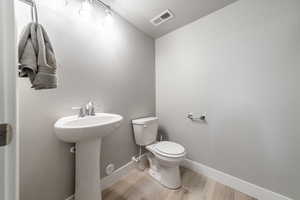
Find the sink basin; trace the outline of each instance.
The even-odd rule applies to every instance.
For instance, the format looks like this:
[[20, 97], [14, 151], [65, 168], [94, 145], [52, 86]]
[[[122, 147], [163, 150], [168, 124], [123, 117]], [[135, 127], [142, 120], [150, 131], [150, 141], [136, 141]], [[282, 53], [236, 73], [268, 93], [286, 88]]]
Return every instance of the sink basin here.
[[97, 137], [103, 137], [114, 131], [115, 129], [119, 127], [123, 118], [122, 116], [116, 114], [102, 113], [96, 113], [96, 116], [88, 116], [81, 118], [77, 116], [64, 117], [58, 120], [54, 125], [56, 134], [59, 139], [63, 141], [71, 143], [75, 143], [82, 140], [86, 140]]
[[114, 132], [120, 125], [124, 117], [116, 114], [102, 113], [97, 113], [93, 116], [87, 116], [83, 117], [73, 116], [65, 117], [60, 119], [55, 123], [54, 128], [57, 137], [64, 142], [72, 143], [76, 143], [76, 156], [75, 163], [76, 161], [75, 194], [75, 200], [101, 200], [100, 164], [101, 146], [102, 137]]

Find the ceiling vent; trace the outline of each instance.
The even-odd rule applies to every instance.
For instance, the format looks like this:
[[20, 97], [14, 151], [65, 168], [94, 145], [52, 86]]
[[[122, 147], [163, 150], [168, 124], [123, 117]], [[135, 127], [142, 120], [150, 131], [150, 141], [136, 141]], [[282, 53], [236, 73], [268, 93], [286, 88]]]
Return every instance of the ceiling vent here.
[[174, 16], [172, 12], [171, 11], [167, 9], [168, 10], [166, 10], [157, 16], [150, 20], [151, 23], [155, 26], [161, 25], [163, 23], [173, 18], [174, 18]]

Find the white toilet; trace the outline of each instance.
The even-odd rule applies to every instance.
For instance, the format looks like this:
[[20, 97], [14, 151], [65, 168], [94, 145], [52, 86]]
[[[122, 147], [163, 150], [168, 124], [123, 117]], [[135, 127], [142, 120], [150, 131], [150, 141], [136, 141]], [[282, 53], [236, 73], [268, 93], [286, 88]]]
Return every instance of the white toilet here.
[[184, 158], [186, 154], [185, 148], [181, 145], [174, 142], [166, 141], [156, 141], [158, 128], [158, 117], [147, 117], [149, 118], [144, 118], [133, 120], [132, 121], [136, 143], [141, 146], [145, 146], [148, 151], [147, 155], [149, 162], [150, 166], [149, 170], [149, 174], [163, 185], [170, 189], [176, 189], [181, 187], [181, 179], [179, 169], [179, 165]]

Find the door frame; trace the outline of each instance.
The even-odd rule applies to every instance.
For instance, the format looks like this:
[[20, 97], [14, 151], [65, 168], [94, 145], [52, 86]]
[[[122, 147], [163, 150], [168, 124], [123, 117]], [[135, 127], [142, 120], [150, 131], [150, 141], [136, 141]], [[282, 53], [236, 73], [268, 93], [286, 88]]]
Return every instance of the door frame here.
[[1, 200], [15, 200], [19, 200], [19, 135], [17, 119], [17, 50], [14, 5], [14, 0], [1, 0], [0, 3], [0, 49], [1, 47], [0, 55], [0, 81], [1, 86], [0, 93], [1, 103], [0, 107], [1, 123], [9, 123], [12, 127], [12, 141], [6, 146], [1, 148], [3, 155], [4, 163], [0, 163], [1, 166], [4, 170], [4, 185], [1, 186], [4, 192], [4, 196], [0, 196]]

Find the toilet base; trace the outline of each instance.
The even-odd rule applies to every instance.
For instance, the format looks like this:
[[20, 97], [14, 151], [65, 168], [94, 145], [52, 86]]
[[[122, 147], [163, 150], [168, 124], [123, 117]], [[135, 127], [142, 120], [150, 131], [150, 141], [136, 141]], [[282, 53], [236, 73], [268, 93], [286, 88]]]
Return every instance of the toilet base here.
[[173, 166], [169, 166], [161, 165], [154, 155], [148, 155], [148, 159], [149, 161], [150, 167], [148, 171], [149, 175], [152, 177], [164, 186], [170, 189], [174, 189], [173, 190], [177, 189], [181, 187], [181, 179], [180, 174], [179, 165]]
[[152, 177], [164, 186], [170, 189], [174, 190], [178, 189], [182, 186], [181, 183], [180, 175], [179, 171], [179, 167], [174, 167], [174, 168], [166, 170], [162, 170], [165, 172], [160, 171], [160, 173], [151, 169], [148, 170], [149, 175]]

